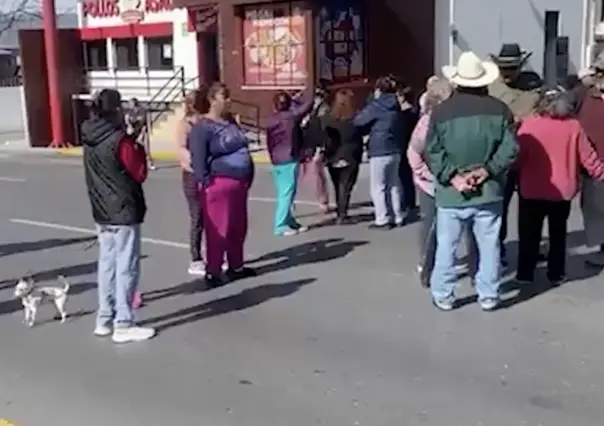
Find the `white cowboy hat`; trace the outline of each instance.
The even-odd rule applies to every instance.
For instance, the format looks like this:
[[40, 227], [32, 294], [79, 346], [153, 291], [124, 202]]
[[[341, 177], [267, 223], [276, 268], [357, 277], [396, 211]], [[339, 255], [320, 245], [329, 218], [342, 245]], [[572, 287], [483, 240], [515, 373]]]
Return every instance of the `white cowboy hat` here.
[[442, 67], [443, 75], [454, 85], [462, 87], [483, 87], [489, 85], [499, 78], [500, 73], [499, 68], [495, 63], [487, 61], [482, 61], [474, 52], [468, 51], [461, 54], [458, 60], [457, 66], [450, 65]]

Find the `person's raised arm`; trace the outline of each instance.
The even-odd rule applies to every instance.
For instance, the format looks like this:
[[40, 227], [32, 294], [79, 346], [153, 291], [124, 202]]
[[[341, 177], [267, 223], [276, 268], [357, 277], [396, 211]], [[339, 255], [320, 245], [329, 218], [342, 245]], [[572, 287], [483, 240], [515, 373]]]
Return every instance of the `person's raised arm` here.
[[117, 156], [118, 160], [122, 165], [131, 179], [138, 183], [142, 183], [146, 180], [148, 173], [147, 157], [144, 147], [136, 142], [130, 135], [125, 135], [120, 141], [118, 145]]
[[310, 113], [313, 108], [315, 101], [310, 91], [301, 95], [292, 100], [292, 104], [290, 110], [296, 120], [302, 120], [304, 116]]
[[210, 141], [210, 131], [204, 124], [198, 123], [192, 127], [187, 139], [191, 158], [191, 164], [194, 175], [196, 179], [199, 183], [203, 183], [209, 173], [208, 166], [208, 149]]
[[372, 102], [367, 105], [360, 111], [356, 115], [353, 120], [354, 126], [360, 129], [361, 133], [364, 135], [368, 134], [371, 128], [371, 126], [377, 119], [377, 115], [378, 113], [375, 104]]

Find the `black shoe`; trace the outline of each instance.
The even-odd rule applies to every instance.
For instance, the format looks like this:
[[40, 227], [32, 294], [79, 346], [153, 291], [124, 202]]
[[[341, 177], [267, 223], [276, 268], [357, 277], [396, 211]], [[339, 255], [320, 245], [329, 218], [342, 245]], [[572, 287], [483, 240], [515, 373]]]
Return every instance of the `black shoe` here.
[[344, 216], [336, 218], [336, 225], [348, 225], [352, 223], [352, 219], [348, 216]]
[[383, 225], [379, 225], [374, 223], [374, 224], [369, 225], [369, 229], [378, 230], [392, 230], [395, 226], [394, 224], [390, 223], [385, 224]]
[[207, 272], [204, 280], [206, 286], [208, 289], [212, 289], [220, 287], [224, 285], [225, 283], [223, 279], [218, 275], [214, 275]]
[[421, 286], [426, 289], [430, 288], [430, 276], [431, 274], [427, 271], [425, 269], [422, 265], [417, 265], [416, 269]]
[[238, 280], [257, 276], [257, 272], [253, 269], [248, 267], [242, 267], [238, 269], [229, 269], [226, 271], [226, 275], [229, 281], [230, 282]]
[[564, 283], [567, 279], [565, 275], [551, 276], [548, 273], [548, 279], [553, 287], [558, 287]]
[[513, 279], [518, 285], [523, 287], [532, 285], [534, 282], [534, 277], [523, 276], [521, 275], [515, 275], [517, 276]]
[[548, 254], [546, 253], [539, 252], [538, 255], [538, 262], [546, 262], [548, 259]]

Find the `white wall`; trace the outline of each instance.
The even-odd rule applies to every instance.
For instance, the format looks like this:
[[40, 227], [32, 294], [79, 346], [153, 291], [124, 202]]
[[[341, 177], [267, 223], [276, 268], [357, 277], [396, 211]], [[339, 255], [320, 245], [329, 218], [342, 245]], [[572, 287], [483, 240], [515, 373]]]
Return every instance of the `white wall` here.
[[545, 10], [558, 10], [560, 14], [559, 36], [569, 36], [570, 73], [576, 72], [584, 65], [583, 60], [586, 43], [585, 37], [586, 21], [584, 0], [435, 0], [437, 35], [435, 64], [449, 63], [451, 34], [446, 10], [453, 9], [453, 26], [458, 32], [458, 38], [452, 52], [454, 61], [462, 51], [472, 50], [485, 59], [490, 53], [497, 54], [502, 43], [519, 43], [522, 49], [533, 52], [526, 67], [541, 74], [543, 65], [544, 33]]
[[24, 111], [24, 101], [23, 86], [17, 87], [4, 87], [0, 88], [0, 98], [2, 101], [0, 109], [0, 139], [4, 141], [3, 135], [24, 134], [25, 132]]
[[[199, 73], [198, 66], [197, 33], [188, 31], [188, 13], [186, 9], [175, 9], [154, 13], [145, 13], [143, 23], [159, 23], [168, 22], [173, 25], [173, 64], [175, 68], [183, 67], [185, 76], [189, 88], [194, 88], [197, 84], [196, 78]], [[119, 84], [131, 86], [140, 86], [140, 89], [130, 89], [121, 92], [126, 97], [137, 97], [142, 100], [152, 97], [154, 93], [149, 96], [147, 85], [147, 78], [145, 74], [146, 56], [142, 37], [139, 37], [139, 59], [140, 71], [117, 71], [111, 70], [113, 62], [113, 53], [111, 47], [111, 39], [107, 40], [109, 71], [93, 71], [89, 72], [90, 85], [95, 88], [111, 87], [115, 88], [116, 76], [119, 90]], [[80, 27], [98, 28], [102, 27], [124, 25], [120, 17], [99, 17], [83, 16], [82, 5], [78, 2], [78, 20]], [[174, 71], [166, 70], [150, 70], [149, 75], [156, 92], [168, 79], [174, 75]], [[126, 77], [128, 81], [120, 79], [120, 77]], [[132, 80], [136, 76], [140, 80]]]

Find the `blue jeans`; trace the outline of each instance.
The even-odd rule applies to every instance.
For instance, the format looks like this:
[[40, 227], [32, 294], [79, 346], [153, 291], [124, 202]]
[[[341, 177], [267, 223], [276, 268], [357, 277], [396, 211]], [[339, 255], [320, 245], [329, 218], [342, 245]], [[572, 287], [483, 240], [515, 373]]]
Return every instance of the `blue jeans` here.
[[503, 202], [497, 202], [476, 206], [457, 208], [446, 208], [438, 207], [437, 212], [437, 245], [435, 262], [430, 285], [433, 298], [440, 302], [450, 303], [454, 301], [455, 297], [454, 291], [458, 278], [455, 268], [457, 250], [466, 226], [469, 227], [474, 236], [478, 250], [478, 265], [475, 277], [476, 289], [480, 300], [499, 298], [499, 288], [501, 281], [499, 234], [502, 222]]
[[299, 165], [297, 162], [289, 162], [291, 163], [272, 165], [272, 172], [276, 193], [275, 213], [274, 224], [274, 231], [275, 235], [281, 235], [287, 230], [300, 228], [300, 224], [295, 219], [293, 215], [293, 204], [297, 188], [298, 173]]
[[371, 157], [369, 161], [370, 165], [370, 188], [372, 201], [374, 206], [375, 222], [376, 225], [385, 225], [389, 223], [402, 224], [404, 220], [401, 199], [402, 188], [398, 171], [401, 158], [399, 153], [390, 155]]
[[97, 316], [97, 325], [106, 326], [113, 324], [117, 328], [131, 326], [134, 320], [134, 312], [132, 306], [133, 295], [139, 285], [141, 237], [140, 225], [128, 226], [97, 225], [99, 248], [99, 255], [97, 271], [98, 291], [98, 300], [99, 306]]

